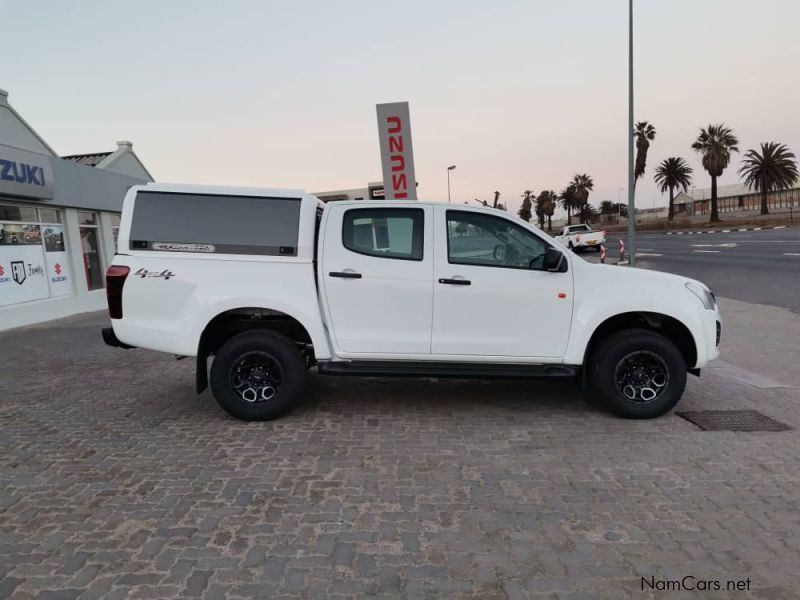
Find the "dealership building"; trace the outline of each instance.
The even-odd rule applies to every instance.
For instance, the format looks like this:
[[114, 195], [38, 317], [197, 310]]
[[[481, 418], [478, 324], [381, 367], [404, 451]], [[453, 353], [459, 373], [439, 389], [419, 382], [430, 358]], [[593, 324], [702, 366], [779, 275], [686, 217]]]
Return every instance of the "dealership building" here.
[[0, 90], [0, 331], [11, 328], [105, 308], [104, 272], [113, 257], [124, 195], [131, 186], [154, 180], [133, 150], [130, 141], [117, 142], [116, 149], [103, 152], [62, 156], [56, 153], [9, 103], [7, 92]]

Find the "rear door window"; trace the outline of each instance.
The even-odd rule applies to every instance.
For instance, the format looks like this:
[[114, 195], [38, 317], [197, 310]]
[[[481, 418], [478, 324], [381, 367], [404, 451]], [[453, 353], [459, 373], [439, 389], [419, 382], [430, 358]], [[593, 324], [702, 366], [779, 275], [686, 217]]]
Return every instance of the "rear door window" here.
[[423, 257], [424, 211], [420, 209], [405, 208], [391, 209], [351, 209], [344, 213], [342, 238], [344, 247], [353, 252], [377, 257], [421, 261]]

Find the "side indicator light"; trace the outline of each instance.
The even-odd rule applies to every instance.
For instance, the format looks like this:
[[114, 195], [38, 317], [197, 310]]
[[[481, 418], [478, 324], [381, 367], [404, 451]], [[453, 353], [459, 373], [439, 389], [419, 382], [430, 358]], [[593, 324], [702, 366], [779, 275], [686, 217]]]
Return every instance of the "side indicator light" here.
[[558, 298], [561, 299], [565, 299], [567, 296], [567, 294], [562, 292], [563, 293], [558, 293]]

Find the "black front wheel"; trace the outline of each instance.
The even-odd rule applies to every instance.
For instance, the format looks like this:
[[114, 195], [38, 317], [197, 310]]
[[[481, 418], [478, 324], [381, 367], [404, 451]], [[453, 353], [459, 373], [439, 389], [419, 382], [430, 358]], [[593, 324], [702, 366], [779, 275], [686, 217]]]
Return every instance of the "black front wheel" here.
[[600, 341], [592, 353], [587, 369], [589, 377], [588, 393], [599, 398], [616, 415], [627, 418], [642, 419], [658, 417], [672, 409], [681, 398], [686, 384], [687, 365], [682, 354], [670, 340], [655, 332], [643, 329], [626, 329], [615, 333]]
[[268, 420], [276, 418], [289, 411], [301, 397], [305, 382], [306, 366], [302, 356], [293, 341], [272, 331], [256, 330], [238, 334], [224, 343], [215, 356], [211, 369], [210, 385], [215, 398], [222, 408], [235, 417], [246, 420]]

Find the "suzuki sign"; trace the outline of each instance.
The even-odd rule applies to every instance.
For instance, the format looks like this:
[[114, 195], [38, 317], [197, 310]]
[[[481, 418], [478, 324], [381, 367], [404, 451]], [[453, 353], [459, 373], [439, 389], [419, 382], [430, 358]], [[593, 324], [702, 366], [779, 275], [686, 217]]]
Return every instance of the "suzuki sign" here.
[[379, 137], [385, 197], [389, 199], [409, 199], [416, 200], [416, 183], [414, 166], [408, 102], [377, 104], [377, 113]]
[[6, 195], [48, 199], [53, 197], [54, 190], [53, 181], [53, 174], [50, 163], [50, 159], [46, 156], [0, 145], [0, 194]]

